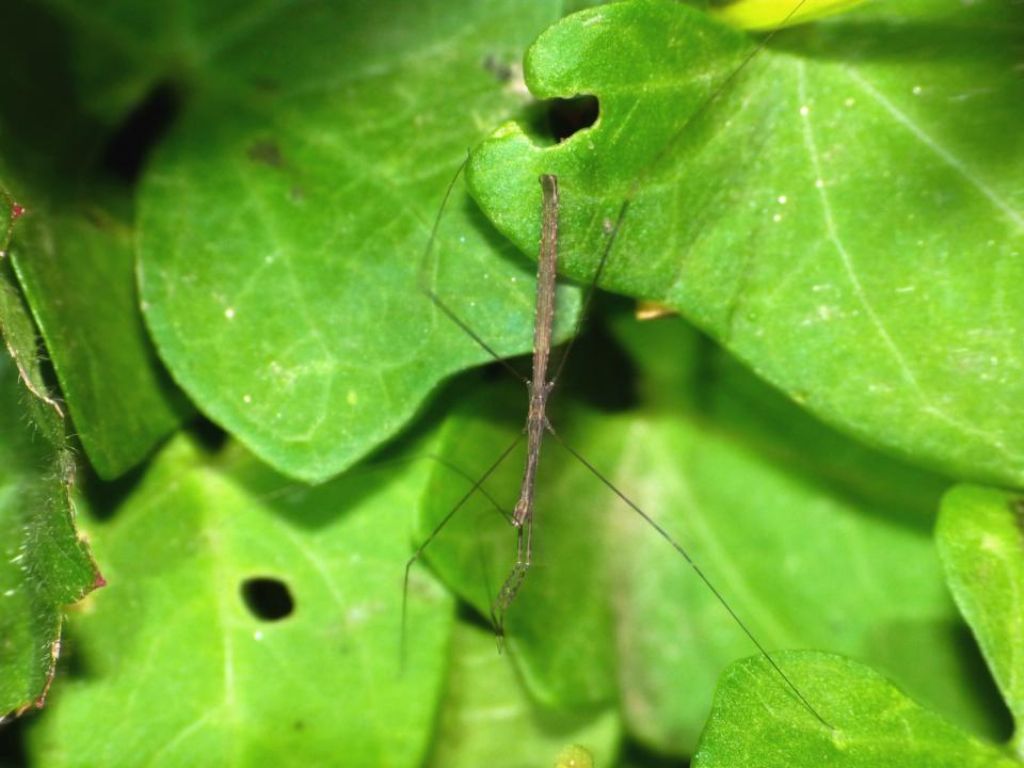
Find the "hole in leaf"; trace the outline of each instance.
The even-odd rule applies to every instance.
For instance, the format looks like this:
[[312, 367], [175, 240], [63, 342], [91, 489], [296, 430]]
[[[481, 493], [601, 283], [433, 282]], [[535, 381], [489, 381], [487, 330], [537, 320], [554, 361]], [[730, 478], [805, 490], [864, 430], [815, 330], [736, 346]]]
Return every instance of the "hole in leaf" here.
[[241, 593], [246, 606], [255, 617], [265, 621], [276, 621], [284, 619], [294, 611], [294, 601], [287, 585], [280, 579], [269, 577], [254, 577], [244, 581], [241, 586]]
[[555, 99], [547, 102], [547, 119], [550, 133], [556, 142], [561, 142], [578, 132], [593, 125], [599, 117], [599, 103], [597, 98], [591, 95], [582, 95], [567, 99]]
[[[611, 311], [628, 312], [631, 304], [597, 292], [590, 304], [591, 315], [574, 345], [564, 372], [564, 386], [593, 407], [606, 412], [622, 412], [638, 406], [641, 401], [637, 386], [640, 377], [632, 359], [611, 334], [604, 321]], [[552, 368], [557, 370], [567, 349], [564, 345], [552, 353]]]
[[171, 83], [165, 82], [157, 85], [116, 130], [108, 141], [103, 154], [102, 164], [105, 169], [123, 181], [132, 183], [136, 181], [150, 152], [167, 131], [180, 111], [181, 95]]

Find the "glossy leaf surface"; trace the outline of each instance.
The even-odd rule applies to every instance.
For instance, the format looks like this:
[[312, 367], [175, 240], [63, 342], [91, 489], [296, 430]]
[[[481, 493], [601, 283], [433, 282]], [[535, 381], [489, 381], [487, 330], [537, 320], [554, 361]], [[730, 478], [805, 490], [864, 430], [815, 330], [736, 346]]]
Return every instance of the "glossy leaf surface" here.
[[346, 763], [413, 767], [421, 763], [430, 740], [453, 618], [451, 601], [425, 576], [414, 581], [409, 620], [416, 633], [402, 673], [399, 651], [402, 566], [407, 555], [403, 530], [425, 476], [426, 465], [368, 471], [313, 489], [296, 485], [237, 452], [218, 467], [183, 437], [168, 445], [114, 521], [93, 527], [97, 556], [106, 564], [109, 585], [75, 619], [71, 628], [75, 668], [59, 687], [53, 707], [34, 734], [33, 754], [46, 765], [110, 765], [125, 759], [157, 766], [194, 764], [301, 765], [334, 763], [343, 748]]
[[1024, 498], [1019, 494], [975, 486], [957, 486], [944, 497], [936, 533], [939, 550], [953, 596], [976, 637], [1016, 724], [1018, 752], [1020, 747], [1021, 720], [1024, 716], [1024, 683], [1021, 679], [1021, 657], [1024, 652], [1024, 608], [1020, 604], [1024, 590]]
[[[0, 262], [0, 323], [7, 354], [0, 354], [0, 717], [43, 704], [60, 650], [63, 609], [104, 583], [86, 545], [75, 528], [71, 493], [75, 475], [75, 458], [65, 444], [63, 413], [47, 388], [37, 353], [37, 338], [28, 311], [14, 285], [8, 262]], [[0, 252], [7, 244], [0, 240]]]
[[[690, 405], [637, 409], [618, 415], [575, 406], [551, 415], [565, 440], [678, 540], [768, 648], [822, 647], [842, 650], [880, 665], [921, 696], [973, 727], [984, 721], [970, 667], [963, 665], [955, 611], [946, 593], [930, 535], [930, 518], [942, 481], [865, 450], [809, 419], [734, 364], [698, 344], [693, 360], [703, 374], [677, 383]], [[534, 565], [507, 617], [508, 643], [535, 695], [550, 707], [620, 702], [631, 731], [660, 749], [687, 753], [701, 730], [718, 673], [728, 662], [751, 652], [751, 643], [677, 552], [551, 438], [545, 445], [535, 508]], [[504, 520], [515, 502], [523, 464], [522, 441], [500, 466], [430, 546], [427, 555], [451, 585], [486, 617], [511, 566], [516, 536]], [[478, 479], [519, 433], [523, 396], [514, 387], [466, 405], [447, 427], [445, 457]], [[428, 494], [420, 533], [421, 541], [472, 487], [438, 471]], [[695, 335], [676, 320], [668, 332], [635, 330], [628, 342], [641, 360], [693, 346]]]
[[781, 657], [786, 670], [799, 681], [799, 685], [832, 727], [831, 731], [818, 722], [778, 682], [778, 676], [759, 658], [737, 663], [726, 672], [716, 693], [715, 706], [693, 764], [695, 768], [738, 768], [755, 765], [765, 768], [817, 768], [824, 765], [839, 768], [1011, 768], [1020, 764], [995, 746], [985, 744], [916, 704], [890, 682], [868, 667], [832, 655], [790, 653]]
[[[270, 3], [235, 27], [228, 19], [204, 26], [201, 12], [184, 34], [205, 55], [195, 73], [195, 97], [154, 159], [140, 195], [140, 276], [149, 327], [173, 375], [203, 411], [270, 463], [293, 476], [319, 481], [340, 471], [404, 426], [443, 377], [491, 358], [422, 294], [418, 284], [423, 255], [447, 185], [485, 129], [526, 103], [515, 79], [522, 48], [558, 14], [558, 2], [470, 2], [390, 0], [382, 3], [329, 5]], [[490, 230], [457, 181], [444, 210], [423, 279], [497, 353], [505, 355], [530, 348], [533, 289], [532, 269]]]
[[1017, 132], [1024, 82], [1017, 74], [1019, 9], [1000, 3], [961, 5], [924, 1], [866, 6], [862, 12], [777, 35], [766, 50], [686, 6], [666, 0], [642, 0], [599, 7], [570, 17], [546, 31], [527, 53], [525, 82], [540, 99], [592, 93], [601, 105], [596, 124], [551, 147], [518, 124], [508, 123], [474, 151], [468, 174], [473, 195], [496, 226], [529, 254], [540, 230], [535, 176], [557, 173], [561, 181], [564, 272], [587, 280], [616, 230], [602, 286], [676, 308], [715, 336], [763, 376], [824, 419], [863, 439], [955, 475], [1019, 485], [1024, 481], [1024, 429], [1016, 416], [1024, 391], [1024, 260], [1024, 176]]
[[[4, 43], [0, 48], [0, 183], [25, 210], [9, 248], [19, 285], [40, 332], [76, 436], [94, 468], [103, 477], [114, 478], [140, 463], [191, 411], [160, 364], [144, 328], [136, 294], [131, 197], [125, 186], [114, 182], [111, 167], [104, 165], [104, 143], [116, 129], [96, 117], [97, 103], [83, 104], [84, 70], [102, 48], [104, 58], [115, 54], [108, 41], [73, 56], [71, 50], [84, 39], [83, 25], [95, 33], [98, 18], [81, 19], [79, 24], [62, 23], [52, 10], [29, 0], [12, 0], [3, 7]], [[124, 61], [114, 75], [108, 65], [104, 81], [124, 77]]]

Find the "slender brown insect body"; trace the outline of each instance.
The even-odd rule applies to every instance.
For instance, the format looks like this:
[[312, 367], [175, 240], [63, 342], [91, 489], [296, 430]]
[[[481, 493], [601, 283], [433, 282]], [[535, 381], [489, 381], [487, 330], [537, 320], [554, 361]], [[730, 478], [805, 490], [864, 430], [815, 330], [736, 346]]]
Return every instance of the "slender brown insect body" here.
[[[558, 233], [559, 189], [557, 177], [548, 173], [539, 177], [543, 192], [542, 227], [538, 263], [538, 278], [533, 349], [532, 378], [525, 382], [529, 390], [529, 410], [524, 431], [527, 442], [526, 462], [518, 500], [509, 520], [517, 532], [516, 559], [492, 606], [492, 620], [500, 641], [504, 633], [504, 616], [513, 603], [532, 564], [532, 531], [536, 479], [543, 437], [546, 432], [637, 514], [685, 560], [807, 711], [826, 729], [833, 728], [810, 703], [680, 543], [661, 525], [620, 490], [595, 466], [563, 440], [548, 420], [546, 413], [548, 399], [560, 376], [587, 311], [594, 290], [599, 282], [632, 201], [642, 183], [655, 168], [666, 149], [634, 181], [611, 227], [605, 224], [607, 239], [576, 326], [554, 375], [548, 378], [555, 309]], [[409, 569], [456, 513], [498, 467], [523, 438], [521, 433], [420, 544], [406, 566], [404, 595], [408, 594]], [[472, 330], [425, 282], [422, 289], [436, 307], [518, 378], [523, 378]], [[703, 106], [712, 104], [738, 74], [769, 41], [771, 33], [744, 60]], [[464, 162], [449, 186], [424, 253], [424, 266], [428, 259], [442, 211], [454, 184], [464, 167]], [[404, 648], [406, 610], [403, 596], [403, 644]], [[678, 137], [687, 129], [688, 121], [676, 131]], [[795, 13], [807, 0], [800, 0], [790, 14]]]
[[511, 572], [500, 590], [496, 603], [496, 624], [501, 627], [504, 614], [512, 604], [532, 562], [532, 529], [536, 476], [544, 433], [547, 427], [546, 409], [548, 397], [554, 385], [547, 377], [555, 311], [558, 238], [558, 185], [557, 176], [546, 174], [540, 177], [543, 194], [542, 229], [538, 263], [538, 278], [534, 336], [534, 349], [532, 375], [529, 385], [529, 408], [525, 430], [527, 437], [527, 456], [519, 498], [514, 509], [512, 523], [518, 529], [516, 559]]

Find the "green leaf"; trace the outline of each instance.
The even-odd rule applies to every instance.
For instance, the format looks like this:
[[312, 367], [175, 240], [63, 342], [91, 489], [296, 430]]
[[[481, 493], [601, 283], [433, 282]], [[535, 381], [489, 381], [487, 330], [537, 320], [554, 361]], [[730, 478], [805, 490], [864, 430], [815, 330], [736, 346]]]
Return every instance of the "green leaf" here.
[[[58, 405], [46, 391], [35, 350], [36, 337], [25, 307], [10, 281], [7, 263], [0, 263], [0, 327], [12, 358], [0, 354], [0, 717], [43, 704], [59, 652], [63, 608], [104, 583], [74, 525], [70, 493], [75, 461], [64, 445], [63, 422]], [[30, 423], [25, 414], [35, 416]]]
[[43, 336], [81, 444], [100, 477], [114, 478], [141, 461], [163, 438], [178, 426], [190, 408], [165, 373], [145, 332], [135, 293], [132, 233], [103, 207], [64, 212], [34, 205], [31, 195], [26, 201], [31, 212], [12, 250], [16, 272]]
[[[401, 428], [445, 376], [490, 358], [423, 296], [416, 286], [420, 260], [445, 189], [469, 148], [492, 125], [525, 105], [514, 75], [521, 49], [558, 14], [559, 2], [393, 0], [371, 4], [270, 4], [259, 11], [229, 14], [215, 23], [187, 25], [180, 33], [196, 56], [189, 78], [193, 91], [186, 112], [155, 156], [142, 186], [140, 210], [140, 278], [149, 326], [165, 363], [200, 408], [272, 465], [298, 478], [321, 481], [345, 468]], [[533, 279], [510, 247], [502, 244], [468, 200], [458, 183], [440, 221], [429, 284], [501, 356], [530, 349]], [[572, 300], [563, 302], [568, 323]]]
[[561, 237], [564, 273], [584, 280], [593, 274], [624, 201], [631, 201], [613, 246], [601, 286], [676, 307], [805, 407], [850, 434], [956, 476], [1024, 484], [1024, 424], [1016, 417], [1024, 392], [1024, 262], [1019, 257], [1024, 229], [1021, 154], [1005, 142], [1015, 131], [1024, 82], [1017, 74], [1016, 11], [1005, 4], [950, 5], [936, 0], [876, 5], [821, 25], [778, 34], [766, 50], [755, 51], [753, 42], [677, 2], [638, 0], [581, 12], [548, 29], [526, 54], [525, 81], [539, 99], [593, 93], [601, 106], [597, 123], [555, 146], [544, 146], [519, 124], [506, 124], [474, 151], [469, 169], [470, 190], [493, 223], [526, 252], [532, 252], [539, 228], [538, 173], [555, 173], [562, 183]]
[[[936, 506], [942, 481], [861, 448], [816, 423], [735, 365], [703, 364], [700, 389], [726, 389], [718, 402], [694, 392], [694, 409], [648, 408], [612, 414], [575, 406], [551, 419], [566, 440], [679, 540], [767, 648], [818, 647], [842, 651], [875, 662], [927, 701], [972, 727], [984, 727], [986, 714], [970, 665], [964, 662], [955, 612], [948, 598], [931, 541], [931, 510]], [[544, 447], [535, 508], [535, 564], [507, 617], [508, 645], [534, 695], [545, 705], [569, 708], [620, 701], [629, 732], [662, 751], [690, 753], [706, 717], [715, 680], [726, 663], [752, 652], [750, 642], [678, 554], [554, 441]], [[488, 495], [474, 495], [428, 547], [427, 556], [445, 580], [485, 616], [511, 567], [515, 536], [495, 507], [511, 513], [523, 467], [522, 444], [483, 485]], [[442, 453], [476, 479], [520, 433], [523, 396], [516, 390], [484, 393], [449, 421]], [[472, 486], [438, 470], [425, 500], [419, 538], [424, 539]], [[680, 323], [663, 343], [663, 357], [688, 344]]]
[[123, 221], [132, 201], [125, 191], [95, 178], [97, 162], [109, 129], [97, 122], [81, 103], [77, 84], [66, 60], [75, 33], [36, 4], [14, 0], [4, 8], [5, 43], [0, 54], [0, 180], [26, 209], [10, 249], [20, 286], [43, 338], [78, 438], [95, 469], [102, 477], [113, 478], [139, 463], [188, 413], [187, 405], [164, 371], [145, 332], [136, 294], [132, 231]]
[[885, 678], [869, 668], [844, 658], [815, 653], [787, 653], [778, 655], [780, 663], [833, 729], [824, 728], [779, 682], [778, 676], [761, 657], [736, 663], [725, 672], [715, 695], [714, 707], [693, 763], [694, 768], [756, 767], [817, 768], [828, 765], [838, 768], [1011, 768], [1020, 764], [997, 748], [977, 740], [915, 703]]
[[[0, 327], [9, 360], [14, 365], [18, 377], [30, 396], [25, 399], [25, 411], [44, 439], [56, 450], [65, 448], [64, 416], [62, 407], [49, 391], [44, 376], [41, 362], [38, 352], [38, 340], [35, 327], [10, 267], [10, 261], [5, 258], [0, 261]], [[6, 253], [7, 242], [1, 242], [0, 252]]]
[[[350, 473], [342, 480], [315, 488], [295, 485], [244, 456], [228, 456], [227, 465], [210, 463], [190, 442], [178, 438], [161, 453], [141, 484], [110, 523], [92, 526], [96, 553], [107, 565], [110, 585], [74, 621], [71, 629], [76, 665], [58, 687], [55, 706], [40, 721], [31, 746], [37, 763], [49, 765], [116, 765], [127, 759], [145, 765], [323, 765], [337, 762], [340, 753], [352, 765], [414, 766], [420, 763], [430, 740], [453, 619], [452, 603], [428, 578], [415, 578], [410, 600], [410, 644], [403, 672], [399, 655], [402, 567], [408, 553], [407, 522], [429, 467], [423, 462]], [[244, 598], [245, 584], [255, 578], [269, 579], [288, 590], [292, 612], [266, 614]]]
[[[458, 623], [453, 648], [453, 658], [433, 752], [429, 764], [441, 768], [490, 768], [555, 765], [560, 756], [573, 754], [574, 745], [590, 756], [595, 766], [612, 765], [621, 726], [614, 711], [571, 713], [548, 712], [531, 701], [508, 656], [498, 654], [493, 634], [466, 623]], [[576, 762], [577, 768], [584, 768], [583, 762]]]
[[1024, 589], [1024, 500], [1020, 495], [999, 490], [965, 485], [954, 488], [943, 499], [936, 532], [938, 547], [952, 593], [961, 612], [973, 631], [995, 679], [1016, 723], [1018, 753], [1024, 753], [1021, 747], [1021, 723], [1024, 718], [1024, 687], [1019, 672], [1021, 655], [1024, 651], [1024, 607], [1020, 603]]

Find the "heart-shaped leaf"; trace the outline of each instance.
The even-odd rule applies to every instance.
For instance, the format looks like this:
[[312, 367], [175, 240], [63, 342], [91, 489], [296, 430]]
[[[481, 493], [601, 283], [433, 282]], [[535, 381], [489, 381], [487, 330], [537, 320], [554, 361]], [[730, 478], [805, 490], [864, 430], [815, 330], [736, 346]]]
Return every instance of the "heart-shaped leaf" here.
[[453, 617], [451, 601], [427, 577], [414, 580], [409, 619], [416, 636], [400, 666], [401, 572], [407, 553], [407, 521], [428, 472], [426, 463], [402, 463], [389, 468], [350, 473], [345, 479], [315, 488], [297, 486], [243, 455], [212, 463], [182, 437], [163, 451], [141, 484], [110, 523], [93, 526], [96, 555], [106, 564], [109, 586], [75, 618], [71, 630], [75, 664], [34, 734], [33, 751], [38, 762], [50, 765], [115, 765], [126, 760], [156, 766], [195, 764], [244, 765], [312, 765], [336, 763], [343, 746], [344, 762], [356, 765], [417, 766], [422, 760], [431, 737]]
[[[447, 186], [471, 145], [491, 126], [525, 104], [515, 73], [521, 50], [558, 13], [558, 2], [393, 0], [371, 4], [277, 4], [220, 27], [189, 26], [182, 34], [202, 56], [192, 76], [193, 96], [179, 124], [158, 151], [143, 183], [140, 217], [140, 276], [148, 323], [165, 362], [198, 406], [267, 461], [293, 476], [319, 481], [342, 470], [402, 427], [445, 376], [490, 357], [425, 298], [417, 285], [423, 253]], [[531, 340], [533, 280], [510, 247], [502, 244], [456, 184], [441, 218], [425, 276], [428, 286], [501, 356], [528, 350]], [[565, 295], [563, 320], [570, 318], [572, 299]]]
[[103, 477], [113, 478], [139, 463], [190, 411], [165, 373], [146, 334], [136, 294], [132, 229], [129, 224], [132, 202], [128, 192], [97, 172], [111, 128], [96, 121], [94, 101], [84, 106], [81, 79], [98, 50], [111, 51], [110, 41], [82, 52], [79, 69], [69, 67], [67, 59], [84, 26], [94, 30], [87, 19], [65, 23], [39, 3], [11, 0], [3, 9], [4, 44], [0, 48], [0, 182], [25, 210], [10, 248], [19, 284], [47, 348], [75, 433], [95, 469]]
[[934, 0], [876, 5], [818, 26], [781, 32], [766, 50], [679, 2], [640, 0], [581, 11], [547, 30], [526, 54], [526, 83], [540, 99], [592, 93], [601, 107], [596, 124], [556, 146], [543, 146], [519, 124], [506, 124], [474, 152], [468, 174], [472, 193], [493, 223], [526, 252], [532, 252], [539, 230], [538, 173], [558, 174], [561, 183], [563, 263], [567, 274], [588, 280], [615, 232], [602, 286], [676, 308], [718, 338], [759, 373], [826, 420], [862, 438], [954, 475], [1024, 484], [1024, 424], [1016, 417], [1024, 392], [1024, 263], [1019, 256], [1024, 240], [1022, 155], [1014, 143], [1024, 82], [1019, 76], [1018, 8], [996, 3], [952, 5]]

